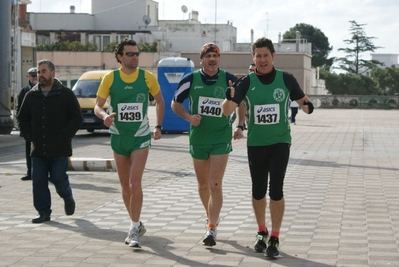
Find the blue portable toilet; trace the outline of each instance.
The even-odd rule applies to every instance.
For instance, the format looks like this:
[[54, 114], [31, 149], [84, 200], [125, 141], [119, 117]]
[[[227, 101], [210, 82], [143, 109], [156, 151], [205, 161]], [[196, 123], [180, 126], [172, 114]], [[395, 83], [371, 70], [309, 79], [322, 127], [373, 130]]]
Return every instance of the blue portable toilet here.
[[[175, 133], [188, 132], [190, 127], [190, 123], [176, 115], [171, 108], [171, 103], [176, 89], [182, 77], [186, 74], [194, 71], [194, 62], [187, 58], [177, 57], [171, 57], [169, 58], [165, 58], [159, 61], [157, 68], [158, 68], [158, 81], [160, 85], [163, 96], [165, 103], [165, 111], [163, 123], [162, 127], [164, 132]], [[183, 106], [188, 110], [189, 110], [188, 100], [187, 99], [183, 102]]]

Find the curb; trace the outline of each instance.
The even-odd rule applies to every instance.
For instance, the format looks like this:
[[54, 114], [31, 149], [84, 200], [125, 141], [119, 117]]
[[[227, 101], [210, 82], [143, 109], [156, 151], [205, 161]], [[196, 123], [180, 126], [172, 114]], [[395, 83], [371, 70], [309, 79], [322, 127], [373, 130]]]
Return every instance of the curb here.
[[[116, 167], [113, 159], [91, 158], [68, 158], [68, 171], [103, 171], [116, 172]], [[26, 162], [24, 161], [12, 161], [8, 162], [0, 162], [0, 166], [3, 165], [11, 165], [26, 164]]]
[[116, 167], [113, 159], [90, 158], [68, 158], [68, 170], [71, 171], [109, 171], [116, 172]]

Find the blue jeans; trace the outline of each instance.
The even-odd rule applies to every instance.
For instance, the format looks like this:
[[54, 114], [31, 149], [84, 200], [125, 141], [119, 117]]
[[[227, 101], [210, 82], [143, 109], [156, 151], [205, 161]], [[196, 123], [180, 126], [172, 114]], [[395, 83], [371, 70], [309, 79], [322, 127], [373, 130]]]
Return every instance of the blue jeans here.
[[72, 189], [71, 189], [67, 173], [68, 167], [68, 157], [64, 156], [48, 158], [44, 157], [31, 156], [32, 164], [32, 175], [33, 197], [33, 204], [38, 213], [43, 216], [50, 216], [51, 212], [51, 196], [48, 184], [49, 181], [53, 183], [59, 196], [65, 200], [72, 199]]

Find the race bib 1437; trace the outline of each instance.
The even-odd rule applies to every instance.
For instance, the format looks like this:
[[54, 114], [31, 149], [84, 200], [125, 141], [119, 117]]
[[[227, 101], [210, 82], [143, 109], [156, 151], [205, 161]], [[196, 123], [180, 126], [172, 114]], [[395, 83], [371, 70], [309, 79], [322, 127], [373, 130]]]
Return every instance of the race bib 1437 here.
[[254, 123], [257, 124], [263, 125], [272, 124], [276, 124], [278, 123], [280, 118], [280, 114], [279, 105], [277, 104], [269, 104], [267, 105], [255, 105], [254, 108]]

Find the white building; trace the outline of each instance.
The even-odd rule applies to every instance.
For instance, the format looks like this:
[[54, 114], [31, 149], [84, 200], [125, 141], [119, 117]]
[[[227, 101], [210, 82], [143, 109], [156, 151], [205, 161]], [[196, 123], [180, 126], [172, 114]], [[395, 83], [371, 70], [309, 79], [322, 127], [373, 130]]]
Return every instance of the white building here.
[[205, 42], [214, 42], [219, 46], [222, 51], [227, 52], [234, 51], [234, 46], [236, 42], [237, 30], [230, 22], [223, 24], [202, 24], [199, 20], [199, 13], [196, 11], [192, 11], [188, 20], [158, 20], [158, 3], [151, 0], [140, 0], [136, 1], [120, 0], [92, 0], [92, 14], [82, 13], [75, 13], [75, 7], [71, 5], [69, 13], [28, 13], [28, 22], [37, 33], [38, 37], [38, 43], [53, 43], [57, 40], [57, 35], [64, 33], [76, 34], [82, 44], [88, 41], [97, 45], [100, 51], [104, 50], [105, 45], [109, 43], [119, 42], [121, 39], [130, 38], [138, 42], [159, 42], [160, 46], [160, 52], [188, 52], [197, 51]]
[[377, 60], [383, 63], [384, 63], [384, 67], [390, 67], [393, 65], [398, 68], [399, 66], [398, 60], [399, 56], [399, 54], [381, 53], [373, 53], [371, 54], [372, 60]]
[[199, 51], [199, 49], [204, 43], [211, 42], [215, 42], [222, 52], [230, 52], [235, 51], [235, 45], [237, 41], [237, 28], [232, 25], [232, 21], [225, 24], [202, 24], [199, 20], [199, 13], [196, 11], [191, 11], [189, 20], [162, 20], [158, 21], [159, 30], [151, 32], [155, 38], [161, 41], [161, 46], [160, 48], [161, 52], [190, 52]]
[[[35, 31], [38, 44], [46, 43], [53, 44], [61, 37], [68, 37], [83, 44], [92, 43], [96, 44], [99, 51], [103, 51], [107, 44], [116, 43], [125, 38], [133, 39], [139, 43], [150, 43], [157, 42], [158, 51], [156, 56], [152, 57], [155, 61], [150, 65], [145, 66], [150, 69], [156, 69], [157, 64], [162, 58], [191, 53], [195, 62], [194, 57], [198, 57], [200, 48], [204, 43], [215, 42], [224, 53], [221, 67], [226, 68], [237, 74], [245, 74], [251, 59], [251, 45], [254, 41], [252, 37], [251, 44], [237, 44], [237, 28], [230, 22], [219, 24], [201, 24], [198, 11], [190, 11], [188, 20], [158, 20], [158, 2], [151, 0], [91, 0], [91, 6], [92, 14], [84, 13], [75, 13], [75, 7], [71, 5], [69, 10], [65, 10], [61, 13], [26, 13], [26, 25]], [[279, 55], [280, 63], [279, 67], [294, 74], [305, 92], [309, 92], [311, 87], [318, 86], [313, 83], [315, 72], [312, 73], [310, 62], [311, 54], [311, 44], [298, 36], [288, 44], [280, 37], [275, 46], [276, 51]], [[88, 54], [84, 52], [81, 56], [73, 55], [70, 50], [67, 60], [60, 60], [69, 52], [59, 53], [52, 53], [53, 59], [57, 59], [57, 77], [69, 86], [73, 85], [80, 73], [88, 68], [102, 68], [112, 64], [106, 62], [104, 53], [97, 57], [97, 63], [91, 64], [89, 60], [82, 62], [82, 58]], [[238, 61], [238, 54], [243, 54], [244, 60]], [[74, 58], [79, 59], [68, 65], [67, 61]], [[182, 11], [186, 12], [188, 8], [182, 5]], [[36, 61], [33, 54], [31, 60]], [[140, 63], [144, 63], [144, 55]], [[195, 67], [201, 67], [198, 63]]]

